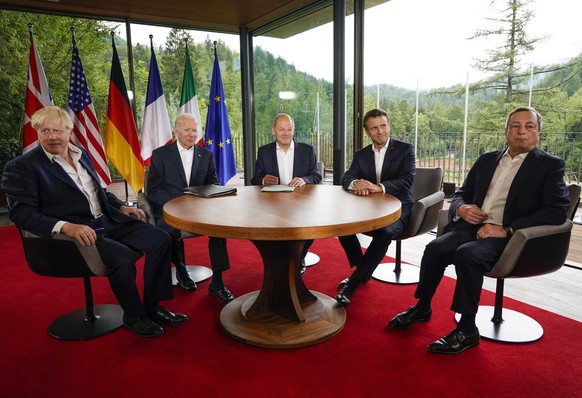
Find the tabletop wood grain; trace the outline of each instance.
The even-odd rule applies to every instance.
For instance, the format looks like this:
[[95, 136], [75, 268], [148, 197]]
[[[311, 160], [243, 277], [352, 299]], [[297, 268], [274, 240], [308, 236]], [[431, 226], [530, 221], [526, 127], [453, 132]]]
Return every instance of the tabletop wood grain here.
[[292, 192], [261, 192], [261, 186], [246, 186], [238, 188], [238, 194], [211, 198], [203, 198], [187, 195], [169, 201], [163, 208], [164, 216], [167, 223], [175, 228], [193, 233], [210, 236], [256, 240], [302, 240], [340, 236], [369, 231], [389, 225], [400, 217], [401, 202], [390, 194], [373, 194], [365, 196], [358, 196], [345, 190], [340, 186], [308, 184], [296, 189]]

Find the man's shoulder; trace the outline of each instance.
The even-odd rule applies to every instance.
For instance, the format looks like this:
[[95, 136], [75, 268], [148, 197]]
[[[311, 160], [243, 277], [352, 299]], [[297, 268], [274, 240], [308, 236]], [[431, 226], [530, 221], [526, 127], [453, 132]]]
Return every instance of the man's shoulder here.
[[270, 149], [270, 148], [274, 148], [276, 147], [276, 143], [275, 141], [266, 144], [258, 148], [260, 149], [257, 150], [262, 151], [266, 151]]
[[400, 140], [392, 138], [390, 138], [390, 141], [389, 146], [390, 146], [394, 148], [408, 149], [413, 147], [414, 146], [410, 143]]
[[313, 150], [313, 146], [309, 144], [306, 143], [296, 142], [295, 143], [297, 150]]
[[7, 162], [6, 166], [15, 165], [17, 164], [34, 165], [38, 164], [38, 160], [42, 159], [41, 154], [46, 157], [40, 146], [31, 150], [26, 153], [18, 155]]
[[175, 141], [166, 145], [161, 146], [157, 148], [152, 151], [152, 154], [155, 153], [159, 155], [162, 154], [166, 154], [171, 152], [175, 149], [176, 145]]

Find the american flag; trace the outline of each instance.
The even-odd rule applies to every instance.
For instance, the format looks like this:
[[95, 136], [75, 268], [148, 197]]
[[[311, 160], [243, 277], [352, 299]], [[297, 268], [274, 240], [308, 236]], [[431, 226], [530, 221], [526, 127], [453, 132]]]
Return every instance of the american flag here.
[[87, 83], [83, 67], [76, 44], [74, 35], [72, 39], [73, 50], [70, 77], [70, 84], [68, 110], [74, 125], [71, 137], [71, 142], [77, 146], [81, 147], [87, 151], [96, 169], [101, 181], [101, 185], [105, 187], [111, 183], [111, 179], [104, 149], [102, 137], [100, 132], [96, 115]]

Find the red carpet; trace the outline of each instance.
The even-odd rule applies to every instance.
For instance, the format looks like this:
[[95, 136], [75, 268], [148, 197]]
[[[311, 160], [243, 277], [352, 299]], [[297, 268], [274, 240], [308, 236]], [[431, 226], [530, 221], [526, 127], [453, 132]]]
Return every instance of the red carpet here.
[[[427, 353], [426, 345], [454, 328], [453, 314], [448, 310], [454, 281], [446, 277], [433, 304], [433, 320], [404, 331], [387, 331], [385, 327], [389, 318], [413, 303], [414, 286], [398, 286], [372, 281], [358, 290], [348, 311], [347, 324], [338, 335], [318, 345], [294, 350], [271, 350], [252, 347], [230, 339], [221, 330], [218, 320], [222, 304], [207, 294], [208, 281], [199, 284], [199, 290], [191, 294], [175, 288], [175, 300], [164, 304], [170, 309], [188, 314], [191, 318], [185, 325], [168, 329], [159, 339], [140, 339], [123, 328], [103, 337], [85, 341], [59, 341], [49, 336], [45, 330], [52, 320], [64, 313], [84, 305], [82, 281], [47, 278], [35, 275], [26, 267], [18, 234], [14, 227], [0, 227], [1, 271], [0, 288], [3, 337], [0, 344], [0, 394], [7, 397], [278, 397], [491, 397], [513, 397], [582, 396], [582, 324], [513, 300], [505, 300], [509, 308], [526, 312], [543, 324], [545, 335], [536, 343], [513, 345], [482, 341], [481, 346], [456, 356], [444, 356]], [[308, 288], [335, 296], [337, 283], [350, 273], [340, 244], [335, 238], [315, 241], [311, 250], [321, 257], [320, 263], [309, 268], [304, 278]], [[249, 241], [228, 240], [232, 269], [223, 275], [231, 291], [237, 296], [260, 288], [262, 269], [258, 252]], [[206, 237], [187, 240], [187, 258], [202, 264], [209, 264]], [[93, 278], [95, 304], [115, 303], [105, 278]], [[493, 294], [484, 291], [482, 303], [493, 304]]]

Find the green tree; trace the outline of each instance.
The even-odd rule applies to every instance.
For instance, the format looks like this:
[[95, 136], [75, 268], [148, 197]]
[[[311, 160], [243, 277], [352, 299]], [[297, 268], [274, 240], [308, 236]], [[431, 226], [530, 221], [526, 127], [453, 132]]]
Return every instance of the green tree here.
[[498, 44], [501, 40], [501, 45], [489, 50], [487, 58], [477, 59], [475, 65], [478, 69], [488, 73], [492, 73], [491, 77], [475, 84], [472, 90], [489, 89], [502, 90], [505, 94], [505, 100], [508, 104], [514, 101], [514, 95], [519, 85], [529, 75], [520, 72], [520, 62], [523, 56], [529, 53], [534, 49], [534, 45], [543, 38], [528, 38], [526, 30], [527, 26], [535, 14], [526, 7], [535, 0], [494, 0], [490, 5], [502, 4], [503, 8], [500, 12], [500, 17], [490, 19], [498, 24], [495, 28], [479, 30], [469, 39], [499, 37], [499, 41], [493, 39], [492, 43]]

